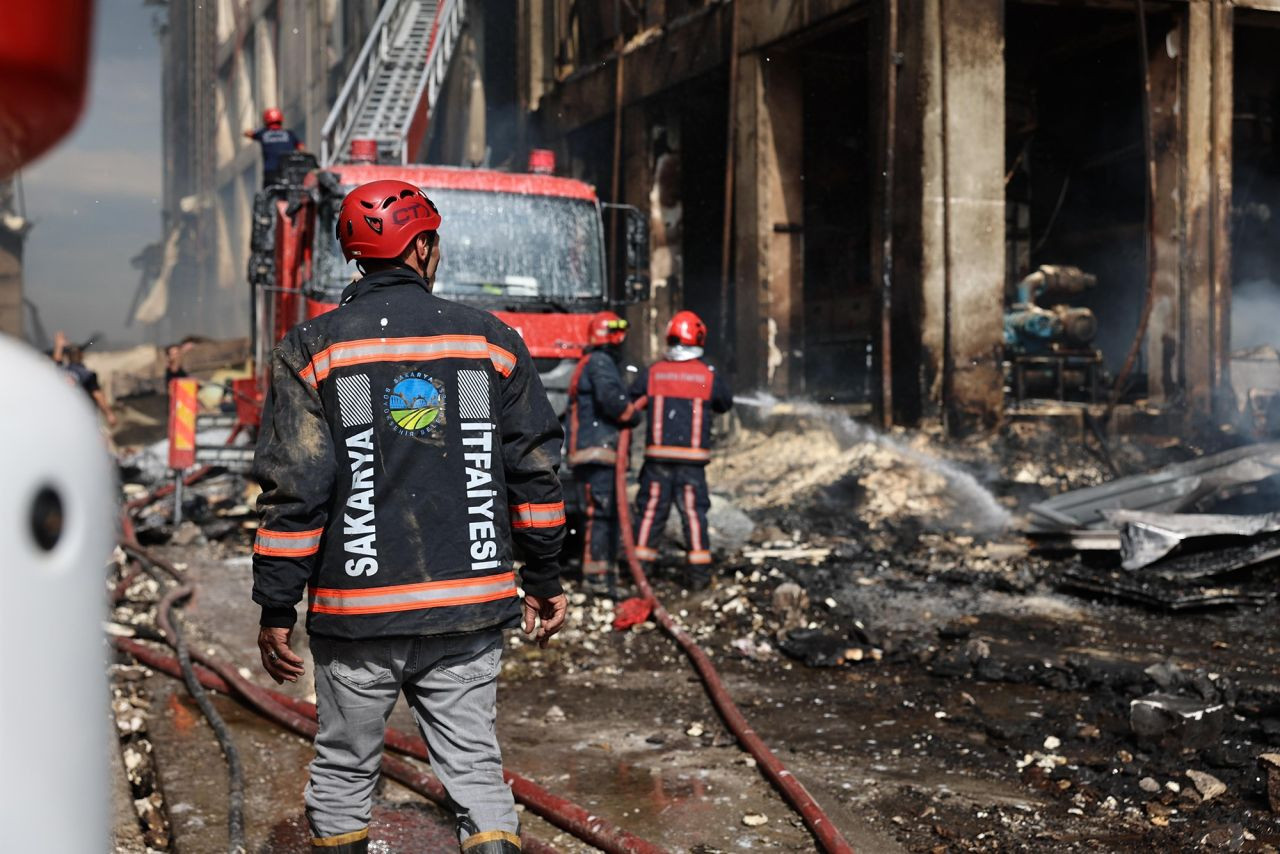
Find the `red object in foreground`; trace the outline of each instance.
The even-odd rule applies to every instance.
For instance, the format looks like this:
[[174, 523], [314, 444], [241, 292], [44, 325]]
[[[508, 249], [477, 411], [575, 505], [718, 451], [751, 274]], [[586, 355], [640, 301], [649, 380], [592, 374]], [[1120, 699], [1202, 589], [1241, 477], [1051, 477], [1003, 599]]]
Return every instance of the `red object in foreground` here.
[[92, 20], [91, 0], [41, 0], [37, 2], [0, 2], [0, 179], [4, 179], [51, 147], [71, 129], [82, 111], [85, 96]]
[[639, 597], [631, 597], [620, 603], [616, 609], [612, 627], [616, 631], [623, 631], [633, 626], [643, 623], [648, 620], [653, 611], [654, 602], [651, 598]]
[[[668, 633], [685, 651], [702, 680], [708, 695], [728, 727], [757, 761], [765, 776], [780, 790], [787, 801], [799, 814], [818, 842], [822, 850], [831, 854], [853, 854], [853, 849], [810, 794], [772, 752], [749, 724], [729, 695], [709, 657], [671, 616], [657, 599], [636, 556], [632, 523], [627, 501], [618, 501], [618, 510], [620, 538], [633, 579], [642, 596], [652, 603], [654, 615]], [[619, 434], [615, 472], [618, 496], [626, 496], [626, 476], [632, 430], [624, 429]]]

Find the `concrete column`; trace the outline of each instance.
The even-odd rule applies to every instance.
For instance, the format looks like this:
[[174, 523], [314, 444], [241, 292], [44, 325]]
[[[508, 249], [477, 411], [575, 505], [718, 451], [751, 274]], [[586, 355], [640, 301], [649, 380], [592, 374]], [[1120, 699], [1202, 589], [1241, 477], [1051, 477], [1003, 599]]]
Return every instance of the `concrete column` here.
[[802, 80], [797, 61], [787, 55], [756, 52], [741, 57], [738, 65], [735, 202], [737, 305], [736, 384], [743, 388], [762, 388], [783, 396], [797, 391], [803, 377], [802, 327], [803, 267], [803, 141]]
[[993, 428], [1002, 417], [1002, 324], [1005, 271], [1004, 218], [1004, 36], [1002, 0], [925, 0], [923, 7], [923, 172], [922, 255], [924, 372], [930, 381], [926, 393], [954, 433]]
[[1184, 307], [1186, 398], [1191, 416], [1207, 417], [1213, 414], [1215, 392], [1228, 392], [1225, 381], [1230, 284], [1229, 226], [1231, 185], [1232, 57], [1232, 15], [1227, 3], [1210, 0], [1186, 5], [1186, 71], [1184, 75], [1185, 94], [1183, 103], [1184, 217], [1185, 239], [1182, 262]]

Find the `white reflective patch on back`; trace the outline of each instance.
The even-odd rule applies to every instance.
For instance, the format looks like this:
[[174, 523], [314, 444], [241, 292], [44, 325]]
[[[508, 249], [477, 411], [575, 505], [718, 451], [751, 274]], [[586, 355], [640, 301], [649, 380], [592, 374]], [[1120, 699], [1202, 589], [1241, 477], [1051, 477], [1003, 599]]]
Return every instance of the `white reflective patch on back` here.
[[459, 408], [461, 417], [468, 420], [487, 420], [490, 415], [490, 400], [488, 379], [485, 372], [472, 370], [459, 370], [457, 375]]
[[350, 376], [341, 376], [334, 378], [338, 394], [340, 414], [344, 427], [349, 428], [371, 425], [373, 421], [370, 377], [364, 373]]

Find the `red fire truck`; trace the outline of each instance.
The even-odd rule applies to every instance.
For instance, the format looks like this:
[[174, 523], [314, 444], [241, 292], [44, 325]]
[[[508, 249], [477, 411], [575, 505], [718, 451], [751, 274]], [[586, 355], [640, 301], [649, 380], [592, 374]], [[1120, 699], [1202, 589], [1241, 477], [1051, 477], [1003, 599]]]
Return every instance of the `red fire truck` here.
[[293, 324], [335, 308], [341, 291], [356, 275], [355, 265], [344, 260], [335, 236], [334, 222], [341, 199], [352, 187], [369, 181], [393, 178], [420, 185], [437, 205], [444, 218], [441, 233], [443, 255], [435, 289], [437, 295], [491, 311], [522, 335], [539, 369], [553, 404], [562, 413], [573, 368], [585, 345], [588, 317], [598, 310], [648, 298], [648, 225], [639, 210], [619, 205], [626, 258], [614, 268], [622, 271], [623, 284], [609, 293], [603, 206], [590, 184], [553, 175], [549, 152], [534, 152], [538, 172], [519, 173], [420, 165], [338, 164], [321, 171], [307, 154], [292, 155], [283, 172], [283, 184], [262, 190], [255, 202], [255, 222], [249, 277], [253, 289], [255, 354], [259, 370], [250, 395], [241, 394], [241, 422], [255, 418], [254, 404], [266, 389], [263, 369], [272, 346]]

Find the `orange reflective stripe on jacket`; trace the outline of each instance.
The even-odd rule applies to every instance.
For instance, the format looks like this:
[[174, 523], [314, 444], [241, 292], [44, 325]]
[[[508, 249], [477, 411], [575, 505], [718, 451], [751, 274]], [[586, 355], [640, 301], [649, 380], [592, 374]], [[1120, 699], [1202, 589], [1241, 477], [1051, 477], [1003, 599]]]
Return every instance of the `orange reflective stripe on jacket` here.
[[323, 532], [323, 528], [299, 532], [282, 532], [259, 528], [255, 537], [254, 552], [265, 556], [288, 557], [307, 557], [318, 552]]
[[510, 506], [511, 529], [550, 528], [565, 524], [566, 518], [563, 501], [549, 504], [523, 504]]
[[312, 613], [350, 615], [387, 613], [481, 603], [517, 596], [514, 573], [508, 572], [496, 575], [364, 589], [346, 590], [330, 588], [313, 588], [310, 592], [310, 609]]
[[515, 368], [515, 355], [477, 335], [441, 335], [437, 336], [410, 338], [364, 339], [334, 344], [316, 354], [300, 373], [300, 377], [313, 386], [318, 386], [334, 369], [375, 362], [417, 362], [451, 358], [488, 359], [500, 374], [508, 377]]

